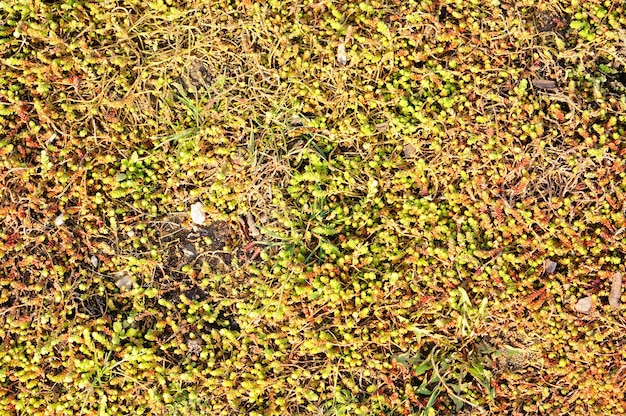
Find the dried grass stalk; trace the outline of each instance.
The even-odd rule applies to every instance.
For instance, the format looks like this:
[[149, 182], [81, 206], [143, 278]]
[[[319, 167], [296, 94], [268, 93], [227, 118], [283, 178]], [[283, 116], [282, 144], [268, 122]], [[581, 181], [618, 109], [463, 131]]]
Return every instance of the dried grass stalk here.
[[620, 299], [622, 291], [622, 274], [619, 272], [613, 274], [611, 289], [609, 295], [609, 305], [613, 308], [619, 308]]

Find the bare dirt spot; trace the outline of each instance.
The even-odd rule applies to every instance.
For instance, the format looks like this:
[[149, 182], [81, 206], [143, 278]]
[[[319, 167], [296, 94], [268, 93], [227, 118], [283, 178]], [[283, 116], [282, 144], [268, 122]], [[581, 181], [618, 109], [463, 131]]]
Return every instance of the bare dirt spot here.
[[223, 273], [230, 270], [233, 257], [230, 252], [234, 242], [234, 232], [228, 223], [221, 220], [204, 226], [184, 225], [184, 218], [173, 216], [159, 223], [157, 234], [160, 244], [163, 249], [163, 272], [167, 275], [174, 278], [181, 277], [182, 270], [185, 266], [189, 266], [200, 270], [205, 262], [211, 271], [217, 273]]
[[187, 91], [191, 91], [195, 92], [202, 88], [207, 88], [214, 80], [207, 65], [199, 59], [196, 58], [191, 60], [181, 78], [183, 84]]
[[[162, 266], [160, 272], [156, 274], [155, 279], [160, 291], [160, 296], [176, 305], [185, 299], [192, 302], [207, 303], [218, 309], [219, 301], [212, 296], [212, 290], [219, 290], [219, 283], [206, 288], [200, 284], [200, 280], [207, 275], [214, 275], [227, 274], [233, 270], [232, 261], [240, 244], [235, 229], [226, 221], [217, 221], [200, 226], [189, 224], [185, 215], [172, 215], [154, 224], [155, 237], [157, 237], [162, 251]], [[239, 325], [229, 309], [220, 312], [214, 325], [208, 325], [207, 330], [225, 327], [234, 330], [239, 330]], [[163, 340], [176, 336], [181, 336], [187, 331], [198, 333], [203, 332], [192, 326], [183, 330], [181, 334], [162, 334]], [[194, 277], [189, 271], [189, 267], [198, 274]]]

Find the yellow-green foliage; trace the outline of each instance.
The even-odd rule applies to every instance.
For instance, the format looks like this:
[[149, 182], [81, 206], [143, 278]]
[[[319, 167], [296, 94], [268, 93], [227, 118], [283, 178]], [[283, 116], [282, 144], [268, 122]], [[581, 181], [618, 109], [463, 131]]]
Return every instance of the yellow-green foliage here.
[[[626, 8], [614, 1], [351, 1], [152, 0], [0, 0], [0, 414], [47, 415], [208, 414], [295, 415], [624, 414], [624, 307], [607, 307], [613, 272], [623, 271], [625, 215]], [[208, 217], [202, 228], [192, 224], [188, 209], [199, 200]], [[592, 295], [591, 313], [576, 312], [575, 303]], [[554, 274], [543, 268], [548, 260], [558, 263]]]

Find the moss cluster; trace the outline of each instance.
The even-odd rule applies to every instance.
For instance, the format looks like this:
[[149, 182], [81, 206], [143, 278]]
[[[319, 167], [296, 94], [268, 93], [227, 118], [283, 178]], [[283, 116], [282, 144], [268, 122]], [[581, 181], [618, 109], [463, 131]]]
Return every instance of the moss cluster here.
[[[0, 0], [0, 367], [0, 414], [59, 415], [86, 414], [414, 415], [567, 413], [574, 414], [624, 414], [624, 306], [608, 307], [613, 274], [623, 271], [626, 186], [626, 8], [612, 1], [550, 2], [484, 0], [321, 2], [225, 0], [104, 0]], [[192, 223], [190, 205], [200, 202], [207, 217], [205, 224]], [[576, 301], [591, 295], [591, 312], [576, 311]]]

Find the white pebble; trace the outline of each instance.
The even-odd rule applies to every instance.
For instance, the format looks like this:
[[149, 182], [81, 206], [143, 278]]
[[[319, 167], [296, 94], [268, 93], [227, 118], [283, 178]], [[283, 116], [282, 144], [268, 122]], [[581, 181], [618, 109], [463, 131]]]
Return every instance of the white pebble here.
[[191, 206], [191, 215], [192, 221], [196, 224], [200, 225], [204, 223], [206, 219], [206, 217], [203, 211], [204, 206], [203, 206], [202, 202], [197, 202]]
[[64, 224], [64, 220], [65, 220], [63, 212], [56, 217], [56, 218], [54, 222], [56, 226], [60, 227], [61, 226]]

